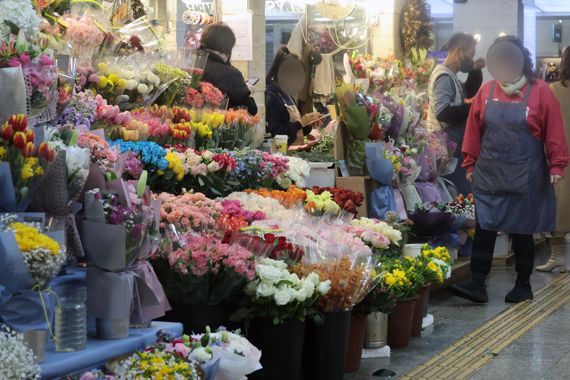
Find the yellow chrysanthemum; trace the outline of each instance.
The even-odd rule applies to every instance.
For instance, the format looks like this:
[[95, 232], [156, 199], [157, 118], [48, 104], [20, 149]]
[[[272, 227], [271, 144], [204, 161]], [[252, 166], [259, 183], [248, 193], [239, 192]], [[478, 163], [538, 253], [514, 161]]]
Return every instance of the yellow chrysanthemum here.
[[1, 146], [0, 147], [0, 160], [3, 160], [6, 153], [6, 148], [5, 148]]
[[19, 222], [16, 222], [9, 225], [9, 228], [13, 230], [15, 234], [15, 238], [19, 248], [22, 252], [26, 252], [41, 248], [47, 249], [52, 255], [60, 255], [60, 246], [58, 242], [46, 235], [42, 233], [36, 228]]
[[180, 158], [173, 152], [168, 152], [165, 157], [169, 164], [168, 168], [172, 170], [173, 171], [175, 175], [177, 180], [180, 181], [184, 176], [184, 167], [182, 162]]

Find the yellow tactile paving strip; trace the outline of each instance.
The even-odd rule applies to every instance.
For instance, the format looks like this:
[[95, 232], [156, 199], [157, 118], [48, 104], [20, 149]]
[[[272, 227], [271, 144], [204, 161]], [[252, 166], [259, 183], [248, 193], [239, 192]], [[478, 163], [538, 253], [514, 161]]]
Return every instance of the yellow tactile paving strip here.
[[505, 310], [414, 369], [403, 376], [402, 379], [425, 380], [450, 379], [454, 380], [467, 379], [493, 360], [496, 355], [546, 319], [559, 308], [570, 302], [570, 275], [563, 275], [551, 284], [537, 292], [533, 301], [529, 301], [517, 304]]

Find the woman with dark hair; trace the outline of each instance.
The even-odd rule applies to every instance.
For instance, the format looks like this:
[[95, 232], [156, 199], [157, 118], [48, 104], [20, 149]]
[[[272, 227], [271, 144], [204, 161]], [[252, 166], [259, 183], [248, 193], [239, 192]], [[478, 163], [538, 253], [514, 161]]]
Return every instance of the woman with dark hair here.
[[273, 136], [280, 135], [287, 135], [289, 145], [296, 143], [301, 143], [302, 139], [312, 131], [312, 127], [317, 124], [321, 115], [317, 112], [314, 112], [301, 116], [293, 97], [297, 95], [303, 87], [305, 83], [307, 74], [305, 67], [297, 55], [291, 53], [286, 47], [282, 47], [277, 54], [267, 75], [266, 92], [266, 115], [267, 125], [266, 132]]
[[228, 108], [246, 108], [251, 115], [256, 115], [258, 110], [255, 100], [251, 96], [251, 91], [245, 81], [241, 72], [230, 64], [231, 54], [236, 42], [236, 38], [231, 28], [223, 23], [216, 23], [208, 26], [202, 34], [200, 42], [200, 50], [208, 54], [208, 58], [203, 75], [203, 80], [212, 84], [224, 92], [229, 98]]
[[[551, 251], [551, 255], [547, 263], [536, 268], [538, 271], [550, 272], [558, 268], [562, 272], [566, 272], [565, 248], [565, 235], [570, 232], [570, 181], [568, 178], [568, 169], [567, 169], [565, 178], [555, 185], [555, 189], [557, 205], [556, 212], [556, 228], [552, 238], [550, 238]], [[564, 52], [561, 63], [561, 68], [559, 76], [559, 81], [550, 85], [550, 87], [561, 104], [566, 136], [570, 136], [570, 47], [567, 47]]]
[[462, 151], [468, 180], [472, 181], [476, 205], [476, 229], [471, 260], [472, 279], [466, 283], [451, 287], [455, 294], [475, 302], [483, 303], [488, 301], [485, 285], [485, 280], [491, 269], [495, 242], [498, 230], [510, 234], [513, 239], [517, 276], [515, 287], [505, 297], [505, 302], [516, 303], [533, 298], [530, 278], [534, 265], [534, 233], [555, 231], [555, 197], [553, 185], [561, 180], [569, 160], [568, 152], [560, 106], [554, 94], [545, 82], [536, 79], [530, 53], [516, 37], [506, 36], [497, 39], [489, 49], [487, 56], [488, 67], [495, 80], [486, 83], [475, 97], [469, 116]]

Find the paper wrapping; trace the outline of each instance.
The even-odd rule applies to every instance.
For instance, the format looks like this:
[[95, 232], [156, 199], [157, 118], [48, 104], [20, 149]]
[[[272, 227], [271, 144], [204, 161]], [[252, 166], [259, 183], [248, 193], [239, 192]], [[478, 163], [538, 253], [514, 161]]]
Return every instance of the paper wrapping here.
[[135, 275], [135, 282], [133, 298], [133, 310], [131, 314], [131, 324], [142, 324], [160, 317], [164, 316], [166, 312], [172, 309], [162, 286], [151, 264], [146, 260], [142, 261], [137, 261], [134, 266], [128, 269]]
[[16, 197], [16, 190], [14, 187], [12, 180], [11, 170], [8, 162], [0, 162], [0, 212], [21, 212], [25, 210], [32, 200], [32, 197], [41, 180], [36, 181], [28, 186], [28, 192], [26, 197], [17, 202]]
[[2, 123], [9, 118], [10, 115], [17, 114], [27, 114], [27, 107], [26, 100], [27, 96], [25, 83], [22, 69], [19, 65], [18, 67], [10, 67], [0, 69], [0, 87], [2, 90], [0, 93], [0, 123]]
[[82, 227], [83, 246], [86, 254], [94, 265], [101, 269], [113, 272], [123, 271], [131, 264], [127, 261], [126, 252], [126, 230], [124, 225], [113, 225], [104, 223], [94, 222], [87, 220], [81, 221]]
[[118, 273], [108, 272], [95, 268], [89, 268], [86, 275], [87, 293], [87, 307], [89, 316], [93, 318], [102, 319], [128, 319], [131, 314], [135, 276], [132, 272], [122, 272]]
[[[55, 297], [50, 293], [42, 291], [43, 303], [38, 291], [32, 290], [34, 286], [34, 280], [30, 275], [28, 269], [12, 232], [0, 232], [0, 320], [19, 331], [40, 330], [49, 330], [46, 315], [51, 322], [55, 307]], [[62, 234], [49, 234], [54, 238]]]

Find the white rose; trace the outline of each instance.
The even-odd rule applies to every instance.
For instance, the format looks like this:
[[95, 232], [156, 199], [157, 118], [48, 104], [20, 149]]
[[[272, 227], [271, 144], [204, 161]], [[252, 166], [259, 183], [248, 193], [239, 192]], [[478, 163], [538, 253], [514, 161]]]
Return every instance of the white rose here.
[[201, 363], [205, 363], [209, 361], [212, 357], [212, 354], [207, 351], [204, 347], [199, 347], [190, 353], [189, 358], [197, 361]]
[[306, 299], [311, 297], [312, 295], [312, 287], [307, 287], [303, 286], [297, 293], [296, 296], [296, 300], [300, 302], [304, 302]]
[[140, 83], [136, 80], [134, 79], [130, 79], [126, 81], [126, 83], [125, 88], [130, 91], [136, 89], [139, 84]]
[[277, 290], [274, 295], [274, 297], [275, 301], [278, 306], [282, 306], [287, 304], [291, 301], [292, 295], [290, 291], [290, 287], [288, 290], [286, 286], [286, 288]]
[[318, 286], [318, 290], [321, 295], [325, 295], [329, 292], [331, 288], [331, 284], [330, 280], [325, 280], [327, 281], [321, 282]]
[[148, 86], [145, 84], [142, 83], [137, 86], [137, 92], [138, 92], [142, 95], [146, 94], [148, 91]]
[[266, 282], [273, 283], [277, 282], [283, 279], [283, 271], [278, 268], [266, 265], [260, 265], [258, 264], [256, 268], [257, 275], [261, 280]]
[[203, 152], [202, 155], [203, 158], [208, 161], [212, 159], [214, 155], [214, 153], [208, 150], [207, 150]]
[[215, 161], [211, 161], [207, 166], [207, 168], [210, 173], [215, 172], [219, 170], [219, 164]]
[[307, 294], [307, 298], [309, 298], [313, 296], [315, 289], [315, 285], [310, 282], [304, 282], [303, 286], [302, 287]]
[[255, 291], [258, 297], [269, 297], [274, 295], [276, 290], [276, 288], [270, 283], [265, 282], [261, 282], [257, 287]]
[[313, 287], [318, 285], [320, 281], [319, 275], [317, 273], [313, 272], [311, 272], [306, 278], [305, 280], [309, 282], [313, 285]]
[[291, 300], [292, 296], [291, 292], [291, 288], [290, 288], [286, 286], [285, 288], [277, 290], [273, 296], [274, 300], [275, 298], [275, 303], [279, 306], [287, 305]]

